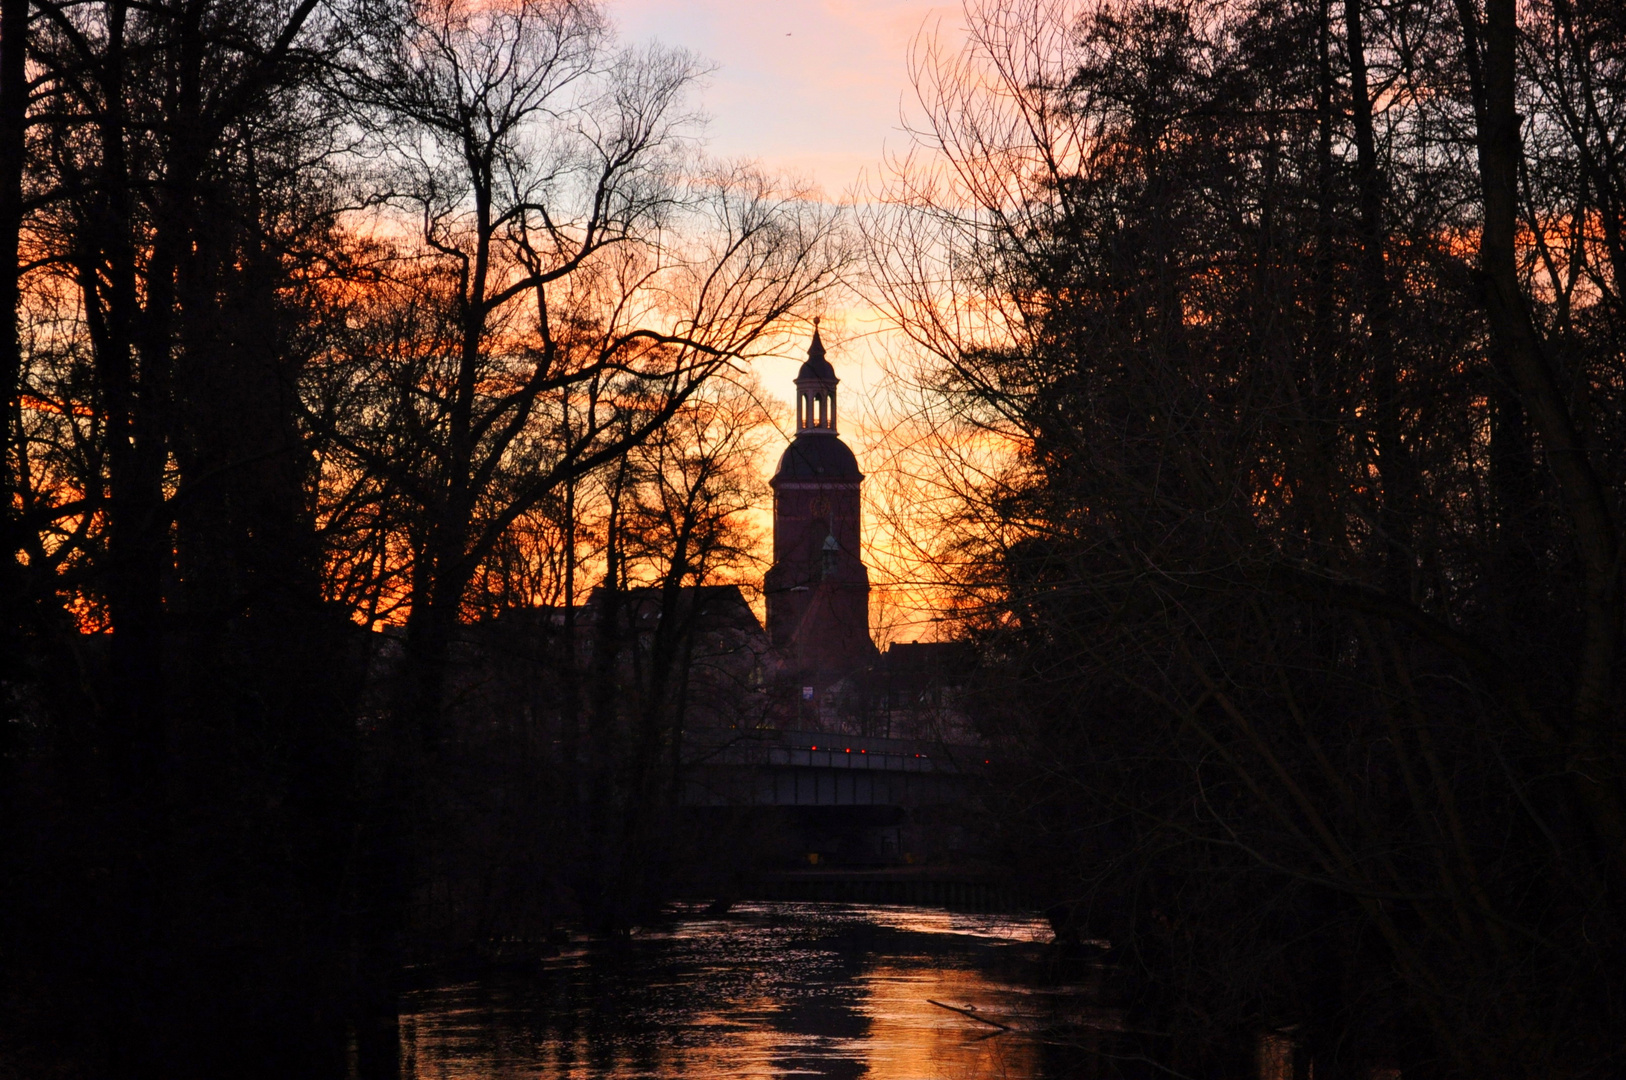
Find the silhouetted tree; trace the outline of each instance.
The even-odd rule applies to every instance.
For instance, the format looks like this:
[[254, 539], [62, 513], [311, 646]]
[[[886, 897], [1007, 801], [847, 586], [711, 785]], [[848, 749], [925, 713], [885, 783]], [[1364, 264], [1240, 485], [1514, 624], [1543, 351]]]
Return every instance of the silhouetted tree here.
[[1092, 933], [1111, 938], [1144, 1008], [1179, 1035], [1163, 1050], [1181, 1070], [1248, 1053], [1250, 1032], [1298, 1024], [1321, 1076], [1390, 1065], [1458, 1075], [1605, 1074], [1618, 1067], [1621, 1001], [1610, 980], [1622, 948], [1621, 760], [1608, 732], [1621, 724], [1619, 543], [1622, 446], [1620, 295], [1613, 251], [1621, 43], [1614, 16], [1567, 6], [1348, 5], [1277, 3], [985, 4], [970, 8], [971, 41], [960, 55], [920, 52], [923, 125], [869, 228], [882, 293], [923, 356], [918, 386], [941, 464], [931, 473], [957, 501], [933, 552], [990, 662], [983, 715], [1016, 760], [1002, 802], [1013, 857]]
[[[392, 1068], [393, 971], [411, 945], [409, 911], [444, 839], [440, 818], [471, 777], [449, 747], [446, 666], [483, 599], [473, 584], [526, 543], [540, 578], [553, 543], [575, 546], [538, 526], [575, 519], [568, 492], [665, 428], [717, 371], [748, 358], [830, 282], [844, 256], [835, 214], [752, 170], [704, 161], [683, 100], [697, 68], [685, 55], [617, 50], [599, 10], [582, 3], [67, 3], [33, 0], [0, 11], [0, 246], [4, 246], [5, 512], [6, 805], [27, 808], [7, 834], [5, 963], [72, 996], [90, 985], [96, 1041], [84, 1053], [108, 1073], [324, 1072], [341, 1068], [346, 1016], [359, 996], [365, 1068]], [[404, 622], [404, 659], [389, 656], [393, 639], [358, 631]]]

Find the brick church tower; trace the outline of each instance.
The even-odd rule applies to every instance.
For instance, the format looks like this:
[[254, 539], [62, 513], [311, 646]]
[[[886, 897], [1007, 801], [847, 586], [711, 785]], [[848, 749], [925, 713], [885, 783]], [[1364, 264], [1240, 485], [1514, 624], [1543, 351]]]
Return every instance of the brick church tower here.
[[774, 562], [765, 579], [768, 630], [773, 646], [783, 659], [787, 674], [796, 673], [807, 683], [825, 686], [872, 663], [877, 653], [869, 634], [869, 578], [860, 556], [861, 513], [860, 490], [863, 478], [854, 455], [837, 435], [837, 376], [827, 359], [816, 325], [807, 358], [796, 379], [797, 435], [784, 452], [770, 484], [774, 491]]

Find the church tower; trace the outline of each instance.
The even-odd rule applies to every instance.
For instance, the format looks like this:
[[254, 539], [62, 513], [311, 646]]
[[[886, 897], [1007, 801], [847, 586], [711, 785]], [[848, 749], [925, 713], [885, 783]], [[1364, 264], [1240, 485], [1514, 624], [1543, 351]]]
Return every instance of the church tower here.
[[770, 484], [774, 491], [774, 562], [765, 579], [768, 630], [773, 646], [804, 682], [826, 685], [871, 663], [877, 654], [869, 633], [868, 572], [860, 557], [862, 475], [853, 453], [837, 434], [837, 376], [828, 360], [816, 325], [807, 358], [796, 379], [797, 434], [783, 454]]

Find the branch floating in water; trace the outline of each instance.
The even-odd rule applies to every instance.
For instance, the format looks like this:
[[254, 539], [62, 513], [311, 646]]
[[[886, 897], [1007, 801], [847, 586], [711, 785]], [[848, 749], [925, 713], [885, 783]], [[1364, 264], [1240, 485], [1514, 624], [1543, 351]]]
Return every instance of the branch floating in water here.
[[972, 1009], [953, 1006], [931, 999], [925, 999], [932, 1005], [954, 1012], [1004, 1031], [1014, 1030], [1009, 1026], [981, 1015]]

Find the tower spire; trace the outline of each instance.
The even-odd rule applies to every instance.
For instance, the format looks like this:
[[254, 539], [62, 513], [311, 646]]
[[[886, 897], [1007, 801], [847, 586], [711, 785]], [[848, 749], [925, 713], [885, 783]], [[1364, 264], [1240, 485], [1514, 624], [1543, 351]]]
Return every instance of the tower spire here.
[[819, 320], [816, 316], [807, 359], [802, 366], [795, 381], [797, 392], [797, 434], [806, 432], [836, 434], [836, 420], [836, 387], [839, 381], [829, 361], [819, 331]]

